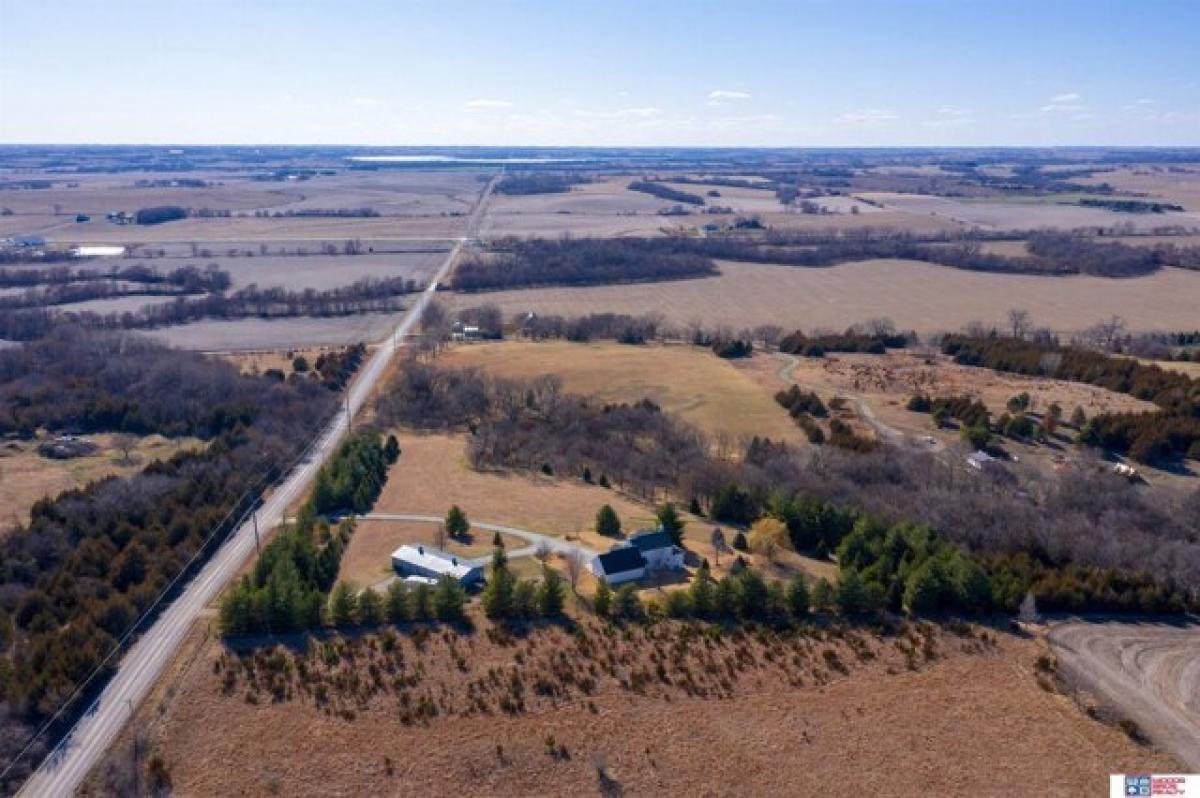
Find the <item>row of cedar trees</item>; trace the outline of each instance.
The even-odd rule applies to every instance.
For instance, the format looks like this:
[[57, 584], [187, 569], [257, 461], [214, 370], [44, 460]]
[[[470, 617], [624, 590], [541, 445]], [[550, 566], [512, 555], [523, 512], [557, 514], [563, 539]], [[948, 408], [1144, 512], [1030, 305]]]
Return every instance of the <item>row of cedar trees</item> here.
[[1092, 418], [1080, 432], [1079, 440], [1084, 443], [1127, 454], [1133, 459], [1146, 464], [1160, 464], [1185, 457], [1200, 460], [1200, 382], [1181, 373], [1142, 363], [1132, 358], [1108, 355], [1076, 347], [1049, 347], [1033, 342], [999, 336], [973, 337], [955, 335], [944, 338], [942, 350], [963, 365], [981, 366], [1001, 371], [1087, 383], [1158, 404], [1161, 409], [1153, 412], [1100, 414]]
[[[815, 497], [773, 497], [764, 507], [738, 485], [728, 485], [714, 500], [711, 512], [713, 519], [747, 526], [764, 518], [780, 521], [787, 533], [784, 547], [822, 557], [836, 554], [841, 582], [862, 580], [869, 596], [862, 611], [884, 609], [921, 614], [943, 612], [967, 614], [1016, 611], [1026, 594], [1034, 594], [1042, 610], [1071, 612], [1170, 613], [1200, 610], [1200, 597], [1190, 596], [1185, 589], [1157, 582], [1148, 575], [1120, 570], [1048, 565], [1026, 553], [969, 553], [943, 539], [931, 526], [906, 522], [889, 524], [873, 516]], [[749, 549], [756, 550], [755, 525], [751, 529]]]
[[286, 632], [312, 628], [322, 623], [325, 598], [335, 583], [342, 554], [354, 529], [352, 521], [344, 520], [334, 528], [317, 516], [347, 511], [362, 513], [370, 509], [386, 479], [388, 466], [396, 460], [400, 452], [395, 437], [389, 436], [386, 441], [378, 431], [367, 431], [349, 438], [340, 445], [331, 460], [319, 471], [312, 495], [302, 508], [295, 523], [281, 531], [262, 551], [252, 572], [244, 577], [225, 595], [220, 610], [222, 628], [229, 634], [250, 634]]

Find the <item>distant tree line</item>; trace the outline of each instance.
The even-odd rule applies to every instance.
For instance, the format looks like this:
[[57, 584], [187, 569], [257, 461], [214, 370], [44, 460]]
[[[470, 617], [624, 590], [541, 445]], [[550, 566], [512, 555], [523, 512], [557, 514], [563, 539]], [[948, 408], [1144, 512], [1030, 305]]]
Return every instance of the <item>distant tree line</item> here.
[[1026, 234], [1028, 255], [1014, 256], [984, 253], [980, 241], [992, 239], [985, 236], [922, 235], [866, 231], [856, 236], [849, 233], [771, 234], [762, 238], [743, 235], [604, 239], [524, 240], [509, 239], [495, 244], [490, 254], [471, 258], [459, 266], [452, 285], [462, 292], [554, 285], [595, 285], [712, 276], [719, 273], [714, 260], [819, 268], [868, 259], [904, 259], [921, 261], [958, 269], [998, 273], [1042, 275], [1086, 274], [1110, 278], [1134, 277], [1149, 274], [1167, 265], [1195, 269], [1200, 262], [1200, 247], [1157, 246], [1140, 247], [1076, 233], [1034, 232]]
[[261, 218], [376, 218], [381, 216], [380, 212], [370, 207], [361, 207], [359, 208], [312, 208], [277, 210], [256, 210], [253, 216]]
[[587, 285], [658, 281], [718, 275], [716, 267], [706, 255], [670, 251], [648, 239], [594, 239], [528, 240], [506, 239], [495, 246], [491, 255], [471, 257], [458, 266], [453, 279], [453, 288], [466, 292], [548, 285]]
[[1183, 206], [1177, 204], [1127, 199], [1109, 199], [1083, 198], [1078, 201], [1079, 206], [1099, 208], [1124, 213], [1152, 213], [1159, 214], [1167, 212], [1181, 212], [1185, 210]]
[[563, 173], [536, 172], [538, 173], [506, 173], [496, 186], [495, 190], [499, 193], [509, 195], [526, 195], [564, 193], [569, 192], [573, 186], [590, 182], [590, 178], [582, 175]]
[[188, 210], [184, 207], [173, 205], [162, 205], [138, 209], [135, 214], [135, 220], [138, 225], [154, 225], [187, 218]]
[[166, 272], [139, 263], [128, 265], [114, 265], [101, 269], [64, 266], [36, 269], [0, 269], [0, 288], [17, 287], [55, 286], [81, 282], [90, 283], [107, 280], [135, 283], [151, 286], [167, 286], [177, 288], [186, 293], [210, 292], [227, 290], [231, 284], [230, 275], [213, 263], [203, 268], [190, 265], [179, 267]]
[[629, 344], [640, 344], [654, 339], [658, 336], [662, 319], [656, 315], [638, 315], [607, 313], [598, 313], [583, 316], [569, 317], [558, 315], [545, 315], [519, 316], [514, 320], [523, 335], [534, 340], [561, 339], [576, 342], [585, 342], [593, 340], [612, 340]]
[[138, 310], [103, 314], [89, 311], [76, 311], [40, 308], [0, 311], [0, 337], [12, 340], [32, 340], [42, 336], [58, 325], [67, 322], [98, 329], [123, 330], [149, 329], [197, 321], [209, 318], [232, 319], [252, 317], [277, 318], [300, 316], [342, 316], [370, 312], [391, 312], [403, 307], [400, 297], [418, 290], [415, 281], [409, 278], [364, 278], [349, 285], [320, 291], [313, 289], [294, 291], [279, 287], [262, 289], [251, 285], [231, 293], [213, 293], [191, 298], [179, 297], [172, 301], [144, 306]]
[[833, 333], [810, 335], [798, 330], [783, 337], [778, 343], [779, 351], [786, 353], [802, 355], [806, 357], [821, 357], [827, 353], [851, 353], [884, 354], [888, 348], [902, 348], [908, 345], [908, 336], [894, 331], [885, 331], [870, 333], [862, 332], [852, 328], [841, 334]]
[[701, 206], [706, 203], [702, 196], [679, 190], [658, 182], [641, 180], [631, 182], [628, 186], [629, 190], [645, 193], [669, 201], [691, 205]]
[[943, 351], [962, 364], [1027, 375], [1048, 377], [1090, 384], [1158, 404], [1163, 410], [1149, 413], [1111, 413], [1094, 416], [1080, 433], [1080, 442], [1128, 454], [1138, 462], [1158, 464], [1181, 457], [1200, 459], [1200, 382], [1182, 373], [1143, 363], [1132, 358], [1115, 356], [1073, 346], [1064, 347], [999, 336], [974, 337], [953, 335], [943, 339]]

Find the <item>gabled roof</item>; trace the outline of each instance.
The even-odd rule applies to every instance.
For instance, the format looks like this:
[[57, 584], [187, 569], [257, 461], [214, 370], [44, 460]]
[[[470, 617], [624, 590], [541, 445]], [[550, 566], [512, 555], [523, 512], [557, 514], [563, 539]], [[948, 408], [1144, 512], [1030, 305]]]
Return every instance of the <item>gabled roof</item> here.
[[668, 534], [660, 530], [647, 530], [636, 534], [629, 537], [627, 542], [641, 552], [646, 552], [672, 548], [674, 544]]
[[417, 545], [403, 545], [392, 553], [392, 561], [399, 560], [434, 573], [451, 575], [457, 578], [461, 578], [483, 565], [482, 561], [477, 559], [461, 558], [429, 546]]
[[641, 569], [646, 567], [646, 560], [636, 548], [628, 547], [622, 547], [600, 554], [597, 558], [604, 573], [608, 575]]

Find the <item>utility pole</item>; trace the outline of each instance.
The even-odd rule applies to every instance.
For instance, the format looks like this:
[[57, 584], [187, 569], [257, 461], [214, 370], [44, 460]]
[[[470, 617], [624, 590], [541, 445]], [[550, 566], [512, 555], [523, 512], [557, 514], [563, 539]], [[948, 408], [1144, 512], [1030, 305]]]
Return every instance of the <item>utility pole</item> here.
[[255, 509], [252, 513], [256, 550], [257, 555], [261, 555], [261, 547], [257, 517], [257, 510]]
[[348, 434], [352, 433], [353, 416], [351, 411], [350, 400], [350, 388], [347, 386], [345, 398], [345, 409], [347, 417], [347, 432]]

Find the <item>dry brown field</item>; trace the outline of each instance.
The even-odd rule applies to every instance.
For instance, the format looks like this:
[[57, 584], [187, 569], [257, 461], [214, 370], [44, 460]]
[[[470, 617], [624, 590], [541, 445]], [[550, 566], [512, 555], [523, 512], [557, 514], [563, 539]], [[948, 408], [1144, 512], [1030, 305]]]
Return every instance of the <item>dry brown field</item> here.
[[[419, 647], [403, 635], [398, 642], [406, 671], [420, 670], [409, 697], [429, 696], [440, 711], [427, 721], [404, 723], [405, 710], [389, 688], [356, 702], [337, 688], [325, 709], [294, 686], [281, 702], [237, 674], [226, 693], [223, 673], [236, 661], [218, 641], [194, 643], [173, 669], [171, 677], [138, 714], [150, 749], [164, 759], [177, 796], [228, 794], [258, 795], [401, 794], [576, 795], [600, 790], [596, 765], [603, 765], [610, 789], [627, 795], [680, 794], [795, 795], [809, 785], [850, 784], [863, 793], [904, 797], [940, 794], [1004, 795], [1013, 793], [1065, 796], [1102, 794], [1110, 772], [1174, 772], [1180, 764], [1168, 755], [1137, 745], [1117, 729], [1090, 719], [1065, 697], [1039, 686], [1034, 660], [1045, 648], [1035, 641], [990, 632], [986, 642], [929, 629], [906, 662], [895, 642], [856, 632], [852, 640], [803, 638], [781, 644], [784, 656], [769, 660], [767, 647], [752, 636], [692, 648], [736, 663], [725, 683], [690, 696], [682, 684], [653, 681], [639, 692], [623, 688], [600, 667], [593, 695], [545, 699], [526, 687], [525, 710], [509, 715], [493, 707], [513, 671], [530, 682], [562, 652], [586, 665], [567, 631], [550, 628], [532, 632], [512, 646], [498, 646], [481, 631], [469, 635], [436, 633]], [[652, 641], [638, 628], [608, 639], [589, 621], [582, 634], [602, 641], [596, 661], [612, 656], [631, 670], [664, 646], [668, 673], [688, 662], [699, 685], [714, 680], [691, 652], [672, 660], [670, 630], [663, 628]], [[467, 714], [466, 683], [487, 678], [489, 669], [499, 669], [502, 687], [475, 690], [492, 710]], [[100, 776], [84, 794], [104, 792]]]
[[209, 320], [157, 329], [144, 333], [173, 347], [210, 352], [231, 352], [251, 350], [283, 350], [299, 347], [315, 347], [377, 342], [389, 334], [399, 320], [400, 313], [369, 313], [335, 317], [299, 317], [267, 320], [258, 318], [231, 320]]
[[[1108, 183], [1120, 191], [1143, 194], [1152, 199], [1159, 199], [1181, 205], [1191, 211], [1200, 211], [1200, 165], [1192, 164], [1179, 167], [1185, 171], [1171, 171], [1166, 167], [1151, 165], [1142, 165], [1120, 168], [1098, 174], [1089, 178], [1080, 178], [1079, 183]], [[1181, 215], [1174, 213], [1158, 217], [1169, 220]]]
[[90, 482], [112, 475], [127, 476], [134, 474], [156, 459], [166, 459], [185, 449], [200, 448], [204, 443], [194, 438], [166, 438], [156, 435], [141, 438], [130, 454], [130, 462], [125, 463], [123, 454], [113, 446], [114, 435], [109, 434], [80, 436], [97, 444], [99, 448], [91, 455], [65, 460], [58, 460], [42, 457], [35, 451], [44, 438], [33, 441], [5, 441], [0, 444], [0, 507], [4, 515], [0, 519], [0, 529], [28, 521], [32, 505], [44, 497], [53, 497], [66, 490], [82, 487]]
[[1133, 214], [1060, 203], [1061, 199], [1053, 196], [1019, 201], [988, 198], [971, 200], [937, 196], [883, 192], [860, 192], [861, 196], [882, 203], [885, 207], [910, 213], [931, 215], [970, 225], [993, 229], [1032, 229], [1054, 227], [1065, 229], [1084, 227], [1130, 225], [1134, 228], [1148, 230], [1166, 225], [1184, 225], [1190, 227], [1200, 225], [1200, 211], [1160, 214]]
[[661, 283], [571, 288], [557, 287], [454, 296], [454, 307], [472, 307], [489, 301], [499, 304], [507, 315], [531, 311], [572, 315], [603, 312], [660, 313], [677, 326], [695, 322], [741, 329], [773, 322], [788, 329], [844, 328], [872, 317], [889, 316], [899, 327], [925, 333], [955, 330], [972, 321], [1003, 325], [1007, 310], [1016, 306], [1029, 310], [1035, 323], [1066, 333], [1077, 332], [1114, 313], [1124, 317], [1131, 330], [1171, 330], [1195, 328], [1200, 297], [1200, 273], [1170, 268], [1142, 278], [1115, 280], [1086, 276], [1050, 277], [972, 272], [912, 261], [870, 260], [817, 269], [721, 261], [719, 277]]
[[452, 367], [480, 367], [492, 374], [523, 378], [548, 374], [561, 376], [566, 391], [593, 397], [604, 402], [633, 402], [647, 397], [667, 411], [693, 424], [713, 436], [723, 435], [733, 440], [756, 435], [798, 443], [804, 438], [787, 413], [761, 391], [728, 361], [715, 357], [709, 350], [685, 345], [659, 345], [631, 346], [612, 343], [583, 344], [560, 341], [538, 342], [507, 342], [456, 346], [440, 357], [441, 364]]

